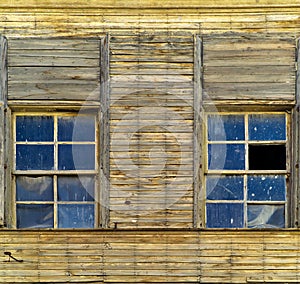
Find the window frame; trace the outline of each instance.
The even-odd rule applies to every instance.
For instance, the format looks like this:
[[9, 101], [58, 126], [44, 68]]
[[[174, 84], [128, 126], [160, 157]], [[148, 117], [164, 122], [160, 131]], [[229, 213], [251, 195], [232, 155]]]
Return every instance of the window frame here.
[[[17, 204], [53, 204], [53, 227], [49, 229], [58, 229], [58, 204], [94, 204], [94, 226], [89, 229], [94, 229], [100, 227], [100, 196], [101, 192], [100, 177], [100, 159], [101, 155], [100, 150], [100, 119], [99, 121], [100, 114], [98, 108], [89, 108], [86, 110], [82, 110], [78, 108], [73, 109], [67, 108], [69, 109], [51, 110], [47, 109], [29, 110], [13, 110], [11, 117], [11, 141], [13, 142], [11, 146], [12, 159], [11, 176], [12, 176], [11, 185], [11, 226], [16, 229], [23, 229], [17, 227]], [[16, 142], [16, 116], [53, 116], [54, 120], [54, 142]], [[41, 144], [53, 144], [54, 148], [54, 165], [55, 169], [51, 170], [16, 170], [16, 144], [32, 145]], [[16, 194], [16, 180], [17, 176], [53, 176], [53, 183], [54, 197], [53, 201], [17, 201]], [[58, 201], [57, 196], [57, 180], [59, 176], [88, 176], [95, 176], [94, 195], [94, 201]], [[87, 141], [85, 142], [79, 141], [58, 141], [57, 137], [58, 133], [58, 117], [77, 116], [77, 115], [84, 116], [94, 116], [95, 120], [95, 137], [94, 141]], [[95, 165], [94, 169], [88, 170], [79, 170], [75, 169], [69, 170], [58, 170], [58, 145], [77, 145], [75, 144], [95, 145]], [[37, 229], [44, 229], [40, 227]]]
[[[292, 163], [291, 158], [292, 137], [291, 128], [291, 123], [292, 117], [289, 111], [279, 110], [252, 110], [240, 111], [232, 110], [228, 109], [216, 112], [217, 111], [206, 111], [204, 115], [203, 136], [203, 148], [202, 148], [204, 168], [203, 173], [203, 183], [202, 196], [203, 204], [199, 206], [203, 207], [202, 211], [204, 216], [200, 216], [205, 228], [207, 228], [207, 218], [206, 203], [219, 203], [212, 201], [207, 202], [206, 193], [206, 183], [207, 177], [217, 175], [217, 176], [236, 175], [243, 177], [244, 182], [243, 189], [244, 196], [243, 205], [244, 214], [243, 223], [243, 227], [237, 229], [255, 229], [247, 227], [247, 204], [265, 204], [263, 205], [272, 204], [284, 204], [285, 208], [285, 228], [290, 227], [292, 216], [291, 218], [290, 209], [291, 195], [292, 185], [290, 184], [291, 168]], [[208, 169], [208, 145], [215, 143], [208, 140], [208, 130], [207, 121], [209, 114], [218, 115], [244, 115], [244, 121], [245, 135], [244, 140], [238, 141], [218, 141], [214, 144], [229, 144], [232, 143], [245, 145], [245, 169], [239, 170], [227, 170], [222, 169], [212, 170]], [[258, 201], [248, 200], [247, 195], [247, 184], [246, 182], [247, 176], [254, 175], [277, 175], [275, 174], [286, 175], [285, 185], [286, 183], [286, 197], [285, 201], [276, 201], [272, 202], [264, 200], [262, 201]], [[253, 114], [284, 114], [285, 116], [286, 139], [281, 141], [272, 140], [268, 141], [262, 140], [253, 141], [249, 140], [248, 125], [248, 116]], [[249, 156], [248, 149], [250, 144], [255, 145], [286, 145], [286, 170], [249, 170]], [[236, 203], [232, 200], [226, 200], [227, 203]], [[208, 229], [216, 229], [210, 227]], [[224, 227], [225, 230], [228, 227]]]

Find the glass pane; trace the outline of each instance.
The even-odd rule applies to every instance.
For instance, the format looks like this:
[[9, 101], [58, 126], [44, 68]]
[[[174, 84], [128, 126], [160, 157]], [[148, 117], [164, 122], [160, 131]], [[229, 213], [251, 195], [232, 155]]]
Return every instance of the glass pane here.
[[71, 116], [67, 117], [60, 117], [58, 120], [58, 140], [61, 141], [95, 141], [95, 117], [93, 116]]
[[277, 175], [273, 176], [249, 176], [248, 179], [248, 200], [263, 201], [285, 201], [286, 197], [286, 184], [284, 175]]
[[243, 177], [239, 176], [223, 176], [219, 177], [207, 177], [206, 182], [206, 195], [208, 200], [243, 200], [244, 196], [244, 186]]
[[16, 145], [16, 170], [49, 170], [53, 169], [54, 165], [54, 145]]
[[245, 136], [244, 117], [243, 115], [208, 115], [208, 141], [224, 141], [245, 140]]
[[46, 176], [17, 176], [16, 181], [16, 197], [17, 201], [53, 201], [53, 182], [52, 177]]
[[20, 228], [53, 228], [53, 205], [37, 204], [17, 204], [17, 227]]
[[286, 123], [284, 114], [280, 115], [268, 114], [254, 114], [249, 116], [249, 139], [252, 140], [270, 141], [277, 140], [286, 140]]
[[245, 148], [244, 144], [208, 144], [208, 159], [209, 163], [208, 168], [211, 170], [219, 170], [223, 169], [228, 170], [241, 170], [245, 169]]
[[58, 164], [59, 170], [90, 170], [95, 169], [95, 146], [93, 145], [59, 145], [58, 150]]
[[53, 117], [51, 116], [16, 116], [16, 141], [53, 141], [54, 134], [54, 130]]
[[217, 203], [215, 204], [206, 204], [207, 224], [207, 228], [241, 228], [243, 227], [244, 219], [244, 205], [241, 203]]
[[94, 201], [94, 194], [95, 178], [90, 176], [59, 176], [58, 179], [58, 200], [61, 201]]
[[248, 217], [248, 227], [251, 228], [284, 228], [285, 226], [285, 206], [283, 205], [248, 205], [247, 215]]
[[58, 227], [61, 228], [93, 228], [94, 226], [94, 205], [88, 204], [59, 204], [58, 207]]

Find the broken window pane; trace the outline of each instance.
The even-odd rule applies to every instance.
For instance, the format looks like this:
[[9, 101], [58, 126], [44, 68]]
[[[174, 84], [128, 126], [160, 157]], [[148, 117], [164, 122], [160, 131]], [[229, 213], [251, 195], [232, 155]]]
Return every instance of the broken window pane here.
[[248, 205], [247, 216], [248, 214], [248, 227], [251, 228], [284, 228], [285, 226], [285, 206], [283, 205]]
[[285, 170], [286, 168], [286, 149], [285, 145], [258, 145], [254, 144], [256, 145], [249, 145], [249, 169], [252, 170]]
[[208, 162], [209, 160], [208, 168], [211, 170], [218, 170], [222, 169], [231, 170], [241, 170], [245, 169], [245, 144], [208, 144]]
[[58, 120], [58, 140], [61, 141], [94, 141], [95, 139], [95, 120], [94, 116], [70, 116], [68, 117], [60, 117]]
[[245, 138], [244, 115], [208, 115], [208, 141], [227, 141], [244, 140]]
[[49, 170], [53, 169], [54, 165], [54, 145], [16, 145], [16, 170]]
[[16, 197], [17, 201], [53, 201], [53, 178], [49, 176], [17, 176], [16, 181]]
[[244, 227], [244, 205], [241, 203], [208, 203], [206, 208], [207, 222], [207, 227], [210, 228], [240, 228]]
[[49, 116], [16, 116], [16, 141], [53, 141], [54, 134], [53, 117]]
[[209, 176], [206, 180], [206, 191], [207, 199], [210, 200], [243, 200], [244, 198], [244, 180], [242, 176], [221, 176], [213, 177]]
[[59, 145], [58, 150], [58, 166], [59, 170], [90, 170], [95, 169], [95, 146], [93, 145]]
[[17, 204], [17, 227], [20, 228], [53, 228], [54, 223], [53, 222], [53, 205], [43, 204]]
[[284, 114], [279, 115], [269, 114], [253, 114], [249, 116], [249, 140], [271, 141], [286, 140], [286, 123]]
[[90, 176], [59, 176], [58, 179], [58, 200], [61, 201], [94, 201], [94, 192], [95, 178]]
[[283, 175], [271, 175], [267, 176], [249, 176], [247, 184], [248, 190], [248, 200], [263, 201], [285, 201], [286, 197], [285, 176]]
[[58, 207], [58, 227], [61, 228], [93, 228], [94, 226], [94, 205], [90, 204], [59, 204]]

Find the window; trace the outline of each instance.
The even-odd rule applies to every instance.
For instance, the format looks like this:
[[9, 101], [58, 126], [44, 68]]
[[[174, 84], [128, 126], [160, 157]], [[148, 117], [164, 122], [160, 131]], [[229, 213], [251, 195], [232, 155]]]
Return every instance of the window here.
[[15, 222], [17, 228], [92, 228], [97, 226], [97, 173], [98, 169], [97, 156], [97, 124], [96, 115], [92, 114], [64, 113], [15, 113], [13, 117], [14, 153], [14, 169], [13, 173], [15, 198]]
[[288, 133], [287, 128], [289, 117], [286, 113], [279, 112], [271, 113], [207, 113], [206, 144], [207, 161], [205, 178], [206, 198], [206, 227], [211, 228], [281, 228], [287, 226], [287, 180], [289, 172], [288, 159]]

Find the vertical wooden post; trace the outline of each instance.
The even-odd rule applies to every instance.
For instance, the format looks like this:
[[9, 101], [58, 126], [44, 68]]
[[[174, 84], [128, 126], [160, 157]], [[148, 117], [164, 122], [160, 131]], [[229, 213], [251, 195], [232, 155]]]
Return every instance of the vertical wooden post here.
[[299, 227], [299, 211], [298, 207], [299, 207], [298, 201], [300, 196], [299, 171], [300, 153], [299, 149], [300, 145], [300, 139], [299, 135], [300, 133], [299, 129], [300, 119], [300, 62], [300, 39], [297, 39], [296, 58], [296, 105], [292, 113], [292, 125], [291, 129], [292, 129], [291, 133], [292, 145], [291, 155], [292, 159], [291, 167], [291, 186], [290, 184], [291, 191], [289, 195], [289, 200], [291, 216], [290, 221], [290, 226], [295, 227], [293, 226]]
[[202, 109], [202, 97], [203, 89], [202, 82], [203, 84], [202, 72], [203, 66], [202, 57], [202, 40], [197, 34], [194, 39], [194, 134], [194, 162], [194, 204], [194, 227], [198, 228], [200, 227], [204, 227], [204, 215], [205, 217], [203, 194], [203, 176], [202, 153], [203, 132]]
[[4, 226], [5, 198], [5, 114], [5, 110], [7, 102], [7, 42], [6, 38], [1, 36], [0, 39], [0, 226]]
[[100, 53], [100, 101], [101, 105], [100, 122], [100, 153], [99, 157], [100, 161], [99, 163], [100, 167], [100, 176], [99, 180], [100, 188], [100, 215], [101, 225], [103, 228], [107, 228], [109, 223], [109, 216], [110, 208], [109, 210], [110, 178], [110, 143], [109, 122], [110, 116], [109, 112], [110, 96], [109, 73], [109, 34], [101, 39]]

